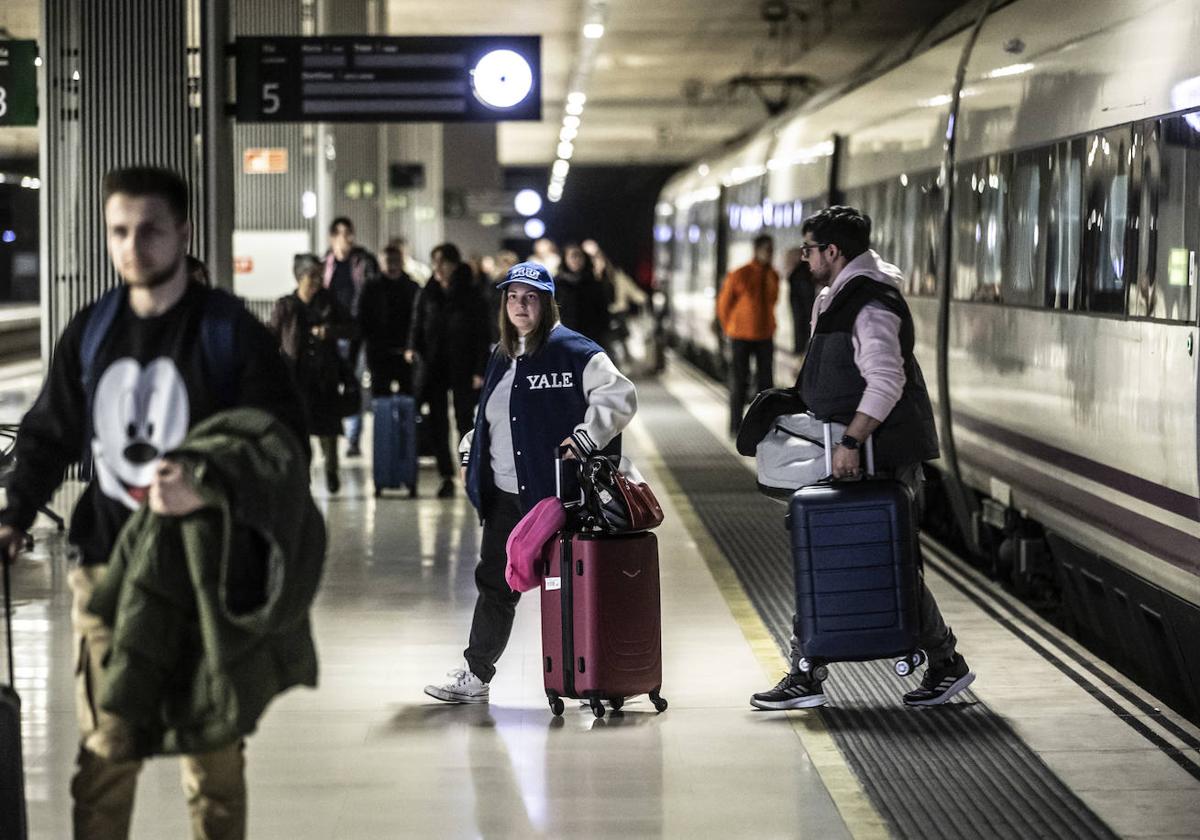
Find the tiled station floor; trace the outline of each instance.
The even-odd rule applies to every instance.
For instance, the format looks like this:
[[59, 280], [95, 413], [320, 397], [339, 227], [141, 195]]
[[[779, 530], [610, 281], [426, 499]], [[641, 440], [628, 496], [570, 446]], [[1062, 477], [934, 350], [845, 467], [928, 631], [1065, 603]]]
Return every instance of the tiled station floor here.
[[[670, 493], [661, 492], [667, 519], [659, 530], [664, 618], [664, 693], [671, 707], [659, 716], [643, 697], [601, 721], [574, 704], [560, 720], [552, 717], [542, 692], [537, 597], [524, 597], [510, 647], [499, 665], [489, 707], [449, 707], [425, 697], [421, 688], [460, 662], [474, 599], [473, 571], [480, 529], [466, 498], [430, 499], [436, 481], [428, 469], [421, 499], [372, 496], [366, 459], [344, 463], [342, 492], [332, 499], [314, 485], [330, 526], [330, 553], [313, 620], [322, 664], [318, 690], [295, 690], [274, 703], [247, 747], [251, 838], [689, 838], [880, 837], [888, 833], [815, 713], [772, 714], [752, 711], [746, 698], [777, 680], [783, 661], [704, 534], [689, 533]], [[1200, 784], [1097, 700], [1097, 696], [1052, 667], [934, 572], [929, 581], [978, 676], [976, 694], [1004, 717], [1086, 804], [1123, 836], [1200, 837]], [[33, 837], [56, 840], [70, 836], [68, 784], [77, 747], [64, 543], [45, 530], [34, 553], [16, 566], [17, 683], [25, 703], [24, 738]], [[141, 838], [185, 838], [187, 823], [176, 761], [156, 758], [141, 773], [133, 836]], [[665, 382], [700, 420], [720, 432], [724, 409], [711, 386], [679, 370]], [[669, 485], [657, 472], [654, 442], [636, 421], [626, 447], [656, 488]], [[1196, 729], [1172, 716], [1172, 722], [1194, 737]]]
[[[768, 679], [669, 503], [661, 540], [666, 666], [663, 691], [671, 707], [659, 716], [645, 698], [628, 703], [623, 714], [596, 720], [588, 709], [569, 704], [563, 719], [552, 717], [541, 686], [538, 598], [526, 596], [486, 707], [446, 706], [423, 695], [422, 687], [460, 663], [475, 594], [472, 576], [480, 527], [466, 499], [432, 500], [432, 475], [415, 503], [403, 496], [373, 498], [363, 462], [349, 461], [342, 492], [331, 500], [318, 491], [330, 525], [330, 552], [314, 618], [321, 668], [319, 689], [292, 691], [273, 705], [247, 747], [251, 838], [694, 837], [787, 837], [802, 833], [824, 839], [848, 836], [842, 818], [786, 716], [753, 715], [745, 699]], [[70, 836], [68, 784], [76, 748], [70, 636], [63, 550], [52, 536], [16, 568], [18, 687], [25, 701], [27, 772], [33, 837], [55, 840]], [[145, 838], [186, 837], [186, 816], [176, 760], [156, 758], [142, 770], [133, 835]]]

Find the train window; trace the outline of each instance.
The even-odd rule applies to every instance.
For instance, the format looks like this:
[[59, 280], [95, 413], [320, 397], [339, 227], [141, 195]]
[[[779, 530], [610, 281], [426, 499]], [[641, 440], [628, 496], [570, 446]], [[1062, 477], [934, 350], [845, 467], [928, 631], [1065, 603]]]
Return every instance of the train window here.
[[978, 181], [977, 167], [964, 163], [955, 169], [953, 225], [953, 298], [960, 300], [972, 300], [977, 284], [975, 252], [976, 248], [975, 232], [977, 207], [976, 188]]
[[1142, 148], [1139, 210], [1137, 220], [1141, 257], [1136, 283], [1131, 283], [1129, 309], [1131, 315], [1176, 321], [1194, 322], [1196, 317], [1197, 252], [1200, 248], [1200, 210], [1192, 197], [1200, 195], [1200, 115], [1193, 114], [1151, 123], [1135, 135]]
[[912, 295], [931, 296], [937, 293], [940, 266], [943, 217], [943, 197], [936, 173], [931, 173], [915, 181], [919, 198], [919, 213], [910, 283]]
[[1046, 289], [1046, 306], [1056, 309], [1072, 309], [1076, 307], [1076, 292], [1079, 276], [1079, 259], [1081, 235], [1081, 192], [1084, 143], [1081, 139], [1056, 144], [1047, 154], [1047, 165], [1050, 172], [1050, 189], [1046, 229], [1047, 270]]
[[955, 207], [955, 298], [962, 300], [997, 302], [1001, 300], [1001, 281], [1005, 234], [1005, 207], [1008, 189], [1009, 168], [1007, 159], [993, 157], [961, 167], [957, 173]]
[[1043, 300], [1045, 276], [1045, 238], [1041, 230], [1045, 200], [1042, 185], [1049, 175], [1048, 156], [1044, 150], [1017, 154], [1013, 166], [1005, 226], [1007, 244], [1001, 283], [1001, 298], [1006, 304], [1037, 305]]
[[1092, 135], [1086, 139], [1085, 194], [1082, 260], [1084, 308], [1094, 312], [1125, 312], [1125, 283], [1128, 211], [1132, 142], [1131, 129], [1122, 129]]

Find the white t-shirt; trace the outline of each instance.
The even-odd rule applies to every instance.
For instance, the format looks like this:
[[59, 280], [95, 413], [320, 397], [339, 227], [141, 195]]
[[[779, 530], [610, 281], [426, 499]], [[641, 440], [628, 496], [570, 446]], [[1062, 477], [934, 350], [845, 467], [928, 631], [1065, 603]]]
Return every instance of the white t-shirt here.
[[516, 473], [511, 424], [509, 412], [516, 367], [515, 359], [510, 361], [508, 368], [489, 397], [485, 407], [485, 416], [489, 426], [489, 438], [490, 458], [495, 486], [503, 492], [514, 494], [519, 494], [519, 485]]

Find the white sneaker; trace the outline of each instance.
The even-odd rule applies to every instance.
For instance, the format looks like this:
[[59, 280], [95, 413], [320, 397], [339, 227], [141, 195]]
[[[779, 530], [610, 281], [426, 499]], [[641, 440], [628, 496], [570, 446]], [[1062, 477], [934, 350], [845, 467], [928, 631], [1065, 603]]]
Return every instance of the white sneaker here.
[[428, 685], [423, 689], [426, 694], [436, 699], [452, 703], [480, 704], [489, 702], [489, 684], [483, 682], [471, 672], [468, 665], [464, 662], [463, 667], [452, 670], [448, 674], [450, 681], [441, 685]]

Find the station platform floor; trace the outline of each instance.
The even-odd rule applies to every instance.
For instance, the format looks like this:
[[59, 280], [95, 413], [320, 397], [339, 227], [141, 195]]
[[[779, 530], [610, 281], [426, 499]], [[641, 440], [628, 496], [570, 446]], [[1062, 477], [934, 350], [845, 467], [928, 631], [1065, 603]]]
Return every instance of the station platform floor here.
[[[466, 498], [430, 499], [437, 480], [427, 469], [421, 499], [372, 495], [368, 458], [344, 461], [342, 492], [329, 498], [314, 463], [314, 491], [329, 523], [330, 550], [313, 620], [322, 670], [317, 690], [294, 690], [274, 703], [246, 747], [251, 838], [582, 838], [1200, 837], [1200, 732], [935, 544], [927, 543], [926, 577], [978, 678], [971, 691], [944, 708], [905, 709], [899, 697], [916, 681], [891, 675], [890, 664], [832, 667], [828, 709], [782, 713], [755, 711], [748, 696], [773, 684], [785, 669], [781, 608], [792, 595], [771, 576], [789, 562], [776, 556], [769, 575], [745, 533], [754, 522], [775, 521], [783, 541], [782, 506], [755, 494], [752, 461], [738, 458], [725, 438], [724, 396], [714, 385], [674, 360], [660, 380], [639, 382], [643, 408], [625, 438], [626, 450], [657, 491], [667, 517], [659, 529], [666, 712], [657, 715], [645, 697], [600, 720], [576, 704], [554, 719], [542, 691], [538, 597], [525, 596], [486, 706], [447, 706], [424, 696], [421, 688], [460, 663], [475, 596], [473, 573], [481, 530]], [[77, 748], [65, 540], [43, 522], [35, 550], [14, 566], [17, 687], [24, 701], [24, 748], [32, 838], [70, 837], [69, 780]], [[155, 758], [141, 772], [133, 836], [148, 838], [188, 836], [177, 761]], [[64, 512], [78, 489], [66, 486], [55, 503]], [[706, 499], [692, 484], [702, 472], [713, 485]]]

